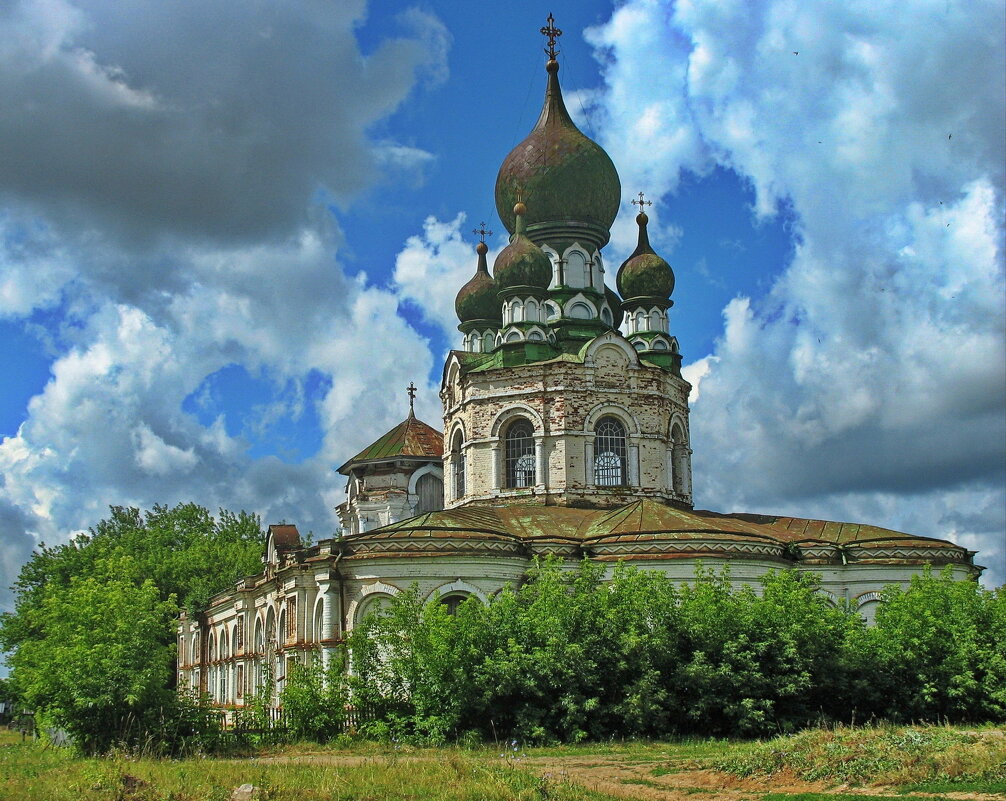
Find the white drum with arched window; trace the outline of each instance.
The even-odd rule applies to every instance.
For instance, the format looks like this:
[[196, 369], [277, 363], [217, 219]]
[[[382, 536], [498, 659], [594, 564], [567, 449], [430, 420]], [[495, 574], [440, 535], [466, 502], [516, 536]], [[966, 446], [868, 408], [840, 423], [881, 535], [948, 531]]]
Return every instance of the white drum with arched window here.
[[595, 427], [594, 462], [595, 484], [599, 486], [623, 486], [627, 485], [627, 455], [626, 432], [624, 425], [616, 418], [610, 415], [601, 418]]
[[505, 479], [507, 488], [519, 488], [533, 486], [535, 482], [535, 448], [533, 428], [530, 422], [523, 418], [517, 418], [507, 429], [505, 437]]

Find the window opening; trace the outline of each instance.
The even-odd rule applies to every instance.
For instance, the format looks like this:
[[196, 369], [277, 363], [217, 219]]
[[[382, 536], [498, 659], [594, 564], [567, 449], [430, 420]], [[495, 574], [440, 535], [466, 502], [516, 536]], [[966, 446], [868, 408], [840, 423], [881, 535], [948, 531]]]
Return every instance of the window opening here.
[[428, 472], [419, 478], [416, 485], [416, 490], [418, 497], [416, 510], [417, 514], [443, 510], [443, 481], [437, 476]]
[[598, 486], [624, 486], [626, 482], [626, 434], [624, 426], [616, 418], [608, 416], [601, 419], [595, 427], [595, 456], [594, 463], [595, 481]]
[[461, 431], [456, 431], [452, 441], [451, 458], [453, 470], [454, 496], [454, 500], [461, 499], [465, 494], [465, 467], [464, 454], [462, 450], [462, 435]]
[[454, 616], [457, 612], [459, 607], [466, 599], [466, 595], [454, 594], [440, 598], [440, 602], [445, 608], [448, 614]]
[[518, 488], [532, 486], [535, 482], [535, 447], [533, 435], [533, 429], [529, 421], [522, 419], [518, 419], [508, 428], [506, 436], [506, 487], [511, 488]]

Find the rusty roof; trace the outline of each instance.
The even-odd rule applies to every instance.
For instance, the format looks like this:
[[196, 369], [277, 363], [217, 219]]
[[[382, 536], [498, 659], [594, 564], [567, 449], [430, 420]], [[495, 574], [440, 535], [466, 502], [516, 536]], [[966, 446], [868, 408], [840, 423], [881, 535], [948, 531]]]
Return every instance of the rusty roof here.
[[351, 466], [359, 462], [388, 460], [405, 457], [440, 459], [443, 453], [443, 434], [411, 414], [407, 419], [386, 433], [339, 468], [338, 473], [347, 474]]
[[802, 545], [821, 544], [837, 546], [872, 546], [910, 543], [932, 547], [959, 548], [950, 542], [867, 525], [767, 515], [690, 510], [674, 507], [652, 500], [644, 499], [613, 509], [587, 509], [567, 507], [516, 505], [495, 507], [474, 505], [426, 514], [356, 535], [349, 538], [394, 537], [508, 538], [526, 541], [557, 540], [595, 543], [656, 538], [663, 540], [720, 540]]
[[269, 526], [269, 533], [273, 538], [275, 546], [278, 550], [292, 550], [300, 548], [301, 544], [300, 536], [297, 527], [291, 524], [273, 524]]

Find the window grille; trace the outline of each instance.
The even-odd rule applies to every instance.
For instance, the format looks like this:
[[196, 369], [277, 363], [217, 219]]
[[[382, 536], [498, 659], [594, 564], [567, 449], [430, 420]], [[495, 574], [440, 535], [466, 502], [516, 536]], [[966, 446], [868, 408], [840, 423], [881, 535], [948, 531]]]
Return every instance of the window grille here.
[[533, 435], [533, 429], [529, 421], [522, 419], [518, 419], [508, 427], [506, 438], [506, 487], [511, 488], [529, 487], [535, 484], [535, 447]]
[[236, 670], [236, 683], [235, 681], [236, 698], [240, 699], [243, 698], [245, 681], [244, 668], [244, 664], [238, 664]]
[[466, 595], [456, 594], [452, 594], [441, 598], [440, 602], [445, 608], [448, 614], [452, 616], [456, 614], [459, 607], [466, 599]]
[[454, 500], [461, 499], [465, 494], [465, 463], [464, 454], [462, 450], [462, 436], [461, 431], [456, 431], [453, 440], [451, 455], [453, 470], [454, 492]]
[[234, 655], [244, 651], [244, 619], [243, 615], [238, 615], [237, 620], [235, 634]]
[[603, 417], [595, 427], [595, 452], [594, 463], [595, 483], [599, 486], [626, 486], [626, 431], [620, 421], [612, 417]]

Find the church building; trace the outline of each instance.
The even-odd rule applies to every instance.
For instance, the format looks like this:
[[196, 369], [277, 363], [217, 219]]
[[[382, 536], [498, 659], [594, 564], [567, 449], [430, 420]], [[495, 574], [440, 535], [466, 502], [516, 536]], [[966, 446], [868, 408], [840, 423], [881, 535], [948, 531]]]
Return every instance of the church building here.
[[648, 241], [644, 194], [636, 194], [638, 245], [609, 281], [603, 252], [623, 198], [618, 173], [607, 152], [577, 129], [563, 102], [554, 40], [560, 33], [549, 17], [544, 107], [532, 131], [503, 159], [495, 189], [498, 214], [511, 239], [489, 270], [483, 226], [472, 277], [456, 294], [462, 346], [447, 356], [441, 384], [443, 419], [427, 425], [410, 410], [406, 419], [337, 469], [347, 480], [347, 499], [338, 509], [342, 535], [304, 546], [295, 525], [270, 525], [262, 572], [213, 597], [204, 613], [180, 618], [178, 630], [178, 686], [200, 688], [224, 706], [240, 706], [269, 675], [281, 689], [289, 664], [319, 651], [324, 659], [365, 616], [411, 585], [451, 607], [471, 595], [485, 601], [506, 585], [520, 583], [535, 557], [557, 556], [572, 566], [584, 558], [611, 564], [623, 560], [681, 582], [692, 581], [698, 564], [714, 568], [729, 564], [734, 583], [754, 583], [768, 571], [790, 568], [815, 574], [829, 598], [853, 603], [869, 621], [882, 587], [907, 581], [926, 566], [950, 567], [957, 578], [979, 575], [973, 552], [950, 542], [866, 525], [769, 515], [705, 511], [693, 507], [688, 382], [682, 377], [679, 344], [672, 332], [674, 272]]

